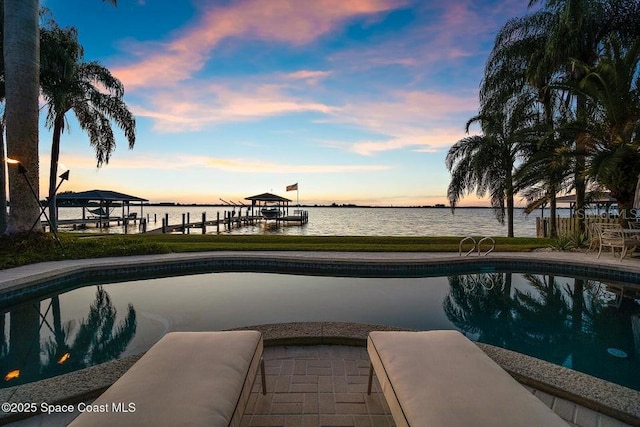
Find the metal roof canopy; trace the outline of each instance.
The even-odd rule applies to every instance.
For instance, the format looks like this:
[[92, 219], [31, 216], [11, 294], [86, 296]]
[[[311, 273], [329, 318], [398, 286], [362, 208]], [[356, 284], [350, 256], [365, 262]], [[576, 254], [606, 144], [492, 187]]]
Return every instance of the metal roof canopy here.
[[[611, 196], [609, 192], [603, 193], [587, 193], [585, 196], [585, 203], [590, 204], [612, 204], [617, 203], [617, 200]], [[557, 203], [568, 203], [572, 204], [576, 203], [576, 194], [572, 195], [563, 196], [555, 198]]]
[[56, 198], [58, 200], [82, 202], [94, 201], [117, 202], [144, 202], [149, 200], [142, 198], [113, 191], [105, 190], [88, 190], [90, 191], [62, 193], [57, 195]]
[[245, 200], [251, 200], [255, 205], [255, 202], [289, 202], [292, 200], [270, 193], [262, 193], [262, 194], [249, 197], [246, 197]]
[[[149, 201], [148, 199], [108, 190], [88, 190], [90, 191], [62, 193], [56, 196], [56, 209], [62, 206], [71, 206], [82, 207], [82, 216], [83, 222], [86, 218], [86, 209], [90, 206], [90, 202], [99, 202], [100, 210], [103, 206], [107, 207], [106, 211], [97, 213], [101, 219], [103, 216], [108, 222], [111, 217], [112, 203], [120, 202], [122, 209], [122, 218], [129, 215], [130, 202], [138, 202], [140, 207], [140, 219], [143, 215], [143, 202]], [[89, 210], [89, 212], [95, 214], [96, 212]]]

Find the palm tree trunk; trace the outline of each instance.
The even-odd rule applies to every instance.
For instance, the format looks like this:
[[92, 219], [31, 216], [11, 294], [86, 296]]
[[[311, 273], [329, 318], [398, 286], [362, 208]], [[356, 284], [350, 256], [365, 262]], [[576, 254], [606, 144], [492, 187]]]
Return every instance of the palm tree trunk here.
[[[6, 98], [6, 106], [5, 110], [6, 126], [7, 156], [19, 161], [26, 171], [23, 177], [14, 166], [9, 169], [9, 191], [11, 206], [6, 233], [11, 234], [29, 231], [38, 218], [39, 210], [39, 167], [38, 144], [39, 48], [39, 0], [4, 0], [4, 55]], [[33, 196], [30, 183], [37, 197]]]
[[556, 190], [554, 185], [551, 190], [550, 199], [550, 238], [554, 238], [558, 237], [557, 228], [557, 203]]
[[512, 182], [511, 178], [509, 176], [508, 180], [507, 195], [507, 206], [508, 236], [506, 237], [514, 237], [514, 198]]
[[51, 154], [50, 167], [49, 190], [49, 216], [51, 229], [52, 231], [57, 230], [57, 223], [56, 194], [55, 194], [58, 171], [58, 165], [60, 149], [60, 140], [64, 122], [64, 116], [58, 114], [55, 119], [53, 131]]
[[635, 209], [634, 214], [635, 212], [635, 218], [640, 218], [640, 176], [639, 174], [634, 197], [633, 208]]
[[7, 211], [6, 178], [7, 178], [6, 171], [5, 151], [4, 144], [4, 127], [0, 119], [0, 234], [3, 234], [5, 232], [7, 224]]
[[[577, 220], [577, 233], [584, 233], [585, 229], [585, 204], [586, 184], [584, 176], [585, 170], [585, 161], [586, 147], [579, 137], [576, 141], [576, 150], [574, 182], [576, 197], [575, 215]], [[578, 95], [576, 110], [576, 114], [579, 122], [584, 123], [586, 114], [585, 99], [583, 95]]]

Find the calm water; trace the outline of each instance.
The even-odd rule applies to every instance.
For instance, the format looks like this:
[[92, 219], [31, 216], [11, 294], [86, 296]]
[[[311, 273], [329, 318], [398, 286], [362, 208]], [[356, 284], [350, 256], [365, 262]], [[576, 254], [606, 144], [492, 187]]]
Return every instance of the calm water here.
[[[609, 284], [598, 281], [528, 274], [490, 273], [459, 276], [414, 278], [353, 278], [254, 273], [210, 273], [83, 287], [16, 307], [0, 315], [0, 367], [3, 376], [13, 369], [21, 369], [20, 378], [2, 382], [5, 387], [78, 369], [147, 350], [167, 332], [216, 330], [267, 323], [313, 321], [347, 321], [396, 326], [422, 330], [441, 329], [459, 329], [472, 339], [521, 352], [640, 390], [640, 288], [636, 285]], [[62, 364], [57, 362], [67, 352], [70, 358]]]
[[[460, 236], [473, 235], [506, 236], [508, 229], [497, 221], [492, 209], [458, 208], [453, 215], [449, 208], [357, 208], [311, 207], [306, 209], [309, 213], [309, 222], [302, 226], [297, 225], [277, 228], [261, 226], [245, 227], [224, 233], [237, 234], [255, 234], [260, 233], [271, 234], [353, 236], [370, 236], [374, 235], [391, 236]], [[188, 206], [168, 207], [149, 206], [144, 208], [143, 215], [149, 219], [148, 229], [160, 228], [164, 215], [169, 214], [169, 224], [182, 224], [182, 214], [188, 214], [191, 222], [201, 221], [202, 213], [206, 211], [207, 219], [215, 219], [218, 211], [223, 218], [223, 212], [231, 208], [213, 207], [192, 207]], [[519, 208], [514, 217], [515, 236], [535, 237], [535, 218], [540, 215], [540, 210], [528, 216]], [[76, 219], [82, 217], [82, 208], [60, 208], [60, 219]], [[122, 216], [122, 208], [115, 208], [110, 215]], [[562, 216], [568, 216], [569, 211], [561, 208], [558, 212]], [[112, 227], [110, 232], [121, 233], [122, 227]], [[140, 207], [131, 208], [130, 212], [137, 212], [140, 216]], [[209, 227], [207, 233], [216, 233], [215, 227]], [[136, 226], [129, 229], [135, 233]], [[242, 208], [242, 216], [247, 211]], [[191, 230], [199, 234], [201, 230]]]

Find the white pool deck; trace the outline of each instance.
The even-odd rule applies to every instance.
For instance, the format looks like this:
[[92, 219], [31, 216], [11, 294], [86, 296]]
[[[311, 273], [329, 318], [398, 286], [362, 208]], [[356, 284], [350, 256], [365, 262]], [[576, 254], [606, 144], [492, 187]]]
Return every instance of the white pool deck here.
[[[267, 369], [267, 396], [261, 396], [258, 391], [259, 377], [243, 419], [244, 426], [394, 426], [383, 397], [376, 388], [371, 396], [366, 395], [366, 382], [369, 366], [368, 356], [364, 347], [337, 345], [275, 345], [264, 349]], [[222, 251], [218, 252], [156, 255], [98, 259], [74, 260], [41, 263], [0, 271], [0, 291], [27, 286], [31, 282], [66, 274], [86, 268], [204, 259], [224, 257], [254, 259], [313, 260], [332, 262], [351, 261], [390, 263], [416, 262], [433, 263], [465, 259], [456, 253], [365, 253], [343, 252], [254, 252]], [[528, 253], [491, 253], [486, 258], [562, 262], [592, 267], [598, 266], [640, 273], [640, 258], [627, 258], [621, 261], [605, 253], [598, 259], [594, 253], [561, 252], [540, 251]], [[615, 426], [640, 425], [640, 416], [628, 424], [578, 403], [539, 389], [526, 387], [572, 425], [585, 426]], [[8, 424], [15, 426], [63, 426], [78, 413], [62, 415], [41, 415]], [[640, 400], [631, 403], [631, 412], [640, 414]], [[267, 330], [264, 338], [269, 339], [271, 331]], [[313, 324], [308, 334], [313, 336]]]

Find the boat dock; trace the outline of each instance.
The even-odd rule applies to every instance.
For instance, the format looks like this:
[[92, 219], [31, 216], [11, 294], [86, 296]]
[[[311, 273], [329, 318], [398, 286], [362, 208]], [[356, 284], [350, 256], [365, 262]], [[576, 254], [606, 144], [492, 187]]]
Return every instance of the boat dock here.
[[226, 231], [244, 226], [252, 226], [257, 224], [270, 222], [274, 223], [277, 227], [287, 225], [302, 225], [308, 223], [308, 211], [304, 210], [295, 210], [293, 215], [285, 215], [274, 218], [268, 218], [262, 215], [254, 215], [248, 208], [244, 216], [241, 211], [236, 215], [236, 211], [225, 211], [222, 216], [218, 213], [215, 219], [208, 220], [204, 212], [200, 221], [191, 222], [189, 214], [182, 214], [182, 221], [177, 224], [169, 224], [169, 218], [167, 213], [162, 220], [162, 226], [152, 230], [146, 230], [146, 222], [141, 223], [142, 233], [178, 233], [189, 234], [191, 229], [200, 229], [203, 235], [207, 232], [207, 227], [215, 227], [217, 232]]
[[[189, 213], [184, 213], [178, 223], [170, 224], [170, 216], [166, 212], [161, 219], [161, 227], [150, 229], [149, 224], [158, 224], [158, 215], [154, 213], [153, 219], [148, 215], [144, 217], [142, 201], [147, 200], [138, 197], [102, 190], [94, 190], [88, 192], [60, 195], [59, 199], [67, 202], [67, 206], [82, 207], [82, 219], [57, 219], [57, 225], [75, 230], [80, 230], [94, 227], [98, 229], [122, 226], [122, 231], [126, 234], [130, 231], [142, 233], [177, 233], [190, 234], [192, 230], [201, 230], [202, 234], [206, 233], [208, 228], [215, 227], [216, 234], [245, 226], [252, 226], [271, 223], [278, 227], [288, 225], [305, 225], [308, 221], [308, 211], [289, 206], [289, 199], [269, 193], [264, 193], [244, 199], [251, 201], [251, 205], [231, 203], [222, 200], [231, 210], [217, 211], [214, 218], [207, 218], [207, 213], [203, 212], [200, 220], [193, 221]], [[129, 212], [129, 204], [132, 201], [140, 202], [140, 213]], [[116, 202], [122, 209], [122, 214], [118, 216], [110, 216]], [[101, 205], [96, 209], [89, 209], [89, 201], [98, 201]], [[42, 223], [43, 227], [49, 227], [48, 221]], [[291, 207], [293, 215], [288, 214]], [[177, 220], [174, 214], [172, 221]]]

